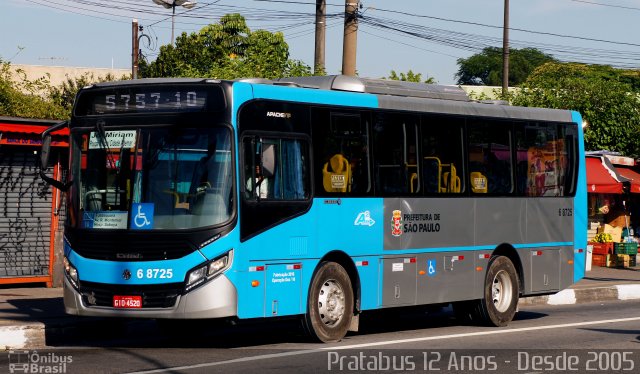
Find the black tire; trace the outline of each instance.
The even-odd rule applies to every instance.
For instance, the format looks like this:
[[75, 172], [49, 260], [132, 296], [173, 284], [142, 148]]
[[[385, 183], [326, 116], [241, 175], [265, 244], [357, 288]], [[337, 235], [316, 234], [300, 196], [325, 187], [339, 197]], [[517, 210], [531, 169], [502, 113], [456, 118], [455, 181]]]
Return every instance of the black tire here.
[[334, 262], [322, 262], [317, 269], [310, 286], [307, 304], [307, 312], [305, 316], [305, 327], [311, 337], [325, 343], [340, 341], [346, 334], [350, 326], [354, 309], [354, 301], [352, 284], [348, 274], [342, 266]]
[[484, 298], [479, 301], [478, 308], [478, 314], [487, 325], [499, 327], [507, 326], [513, 319], [517, 310], [519, 295], [519, 286], [517, 272], [511, 260], [504, 256], [499, 256], [491, 258], [485, 278], [484, 287]]

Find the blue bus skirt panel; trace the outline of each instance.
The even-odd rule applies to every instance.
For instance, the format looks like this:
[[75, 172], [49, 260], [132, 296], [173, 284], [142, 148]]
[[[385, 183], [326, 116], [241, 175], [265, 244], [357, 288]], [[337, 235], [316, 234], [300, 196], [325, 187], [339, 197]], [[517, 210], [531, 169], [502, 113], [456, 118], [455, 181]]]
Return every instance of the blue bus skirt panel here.
[[322, 257], [327, 253], [333, 251], [342, 251], [350, 255], [358, 273], [359, 277], [361, 296], [361, 309], [365, 310], [377, 308], [381, 305], [380, 286], [383, 282], [382, 275], [378, 268], [383, 249], [384, 240], [383, 235], [385, 227], [390, 227], [391, 223], [384, 220], [384, 200], [380, 198], [362, 198], [346, 199], [314, 199], [314, 205], [318, 221], [327, 223], [318, 236], [318, 257]]
[[572, 112], [572, 118], [578, 127], [578, 141], [579, 147], [578, 158], [579, 162], [578, 169], [578, 174], [574, 207], [575, 212], [574, 217], [574, 233], [575, 237], [574, 242], [575, 253], [574, 260], [574, 282], [577, 282], [585, 276], [586, 262], [587, 236], [587, 204], [588, 206], [587, 197], [586, 167], [584, 143], [584, 135], [582, 125], [583, 121], [581, 115], [577, 112]]
[[[378, 287], [379, 283], [378, 260], [382, 251], [382, 234], [383, 230], [382, 199], [319, 199], [314, 199], [311, 209], [305, 214], [285, 222], [242, 243], [237, 256], [252, 257], [247, 261], [239, 261], [233, 277], [237, 279], [238, 299], [238, 318], [250, 318], [292, 315], [306, 313], [309, 289], [315, 270], [325, 256], [334, 250], [348, 254], [358, 273], [358, 281], [362, 286], [361, 309], [373, 309], [379, 306]], [[368, 219], [363, 221], [366, 212]], [[322, 228], [317, 222], [323, 222]]]

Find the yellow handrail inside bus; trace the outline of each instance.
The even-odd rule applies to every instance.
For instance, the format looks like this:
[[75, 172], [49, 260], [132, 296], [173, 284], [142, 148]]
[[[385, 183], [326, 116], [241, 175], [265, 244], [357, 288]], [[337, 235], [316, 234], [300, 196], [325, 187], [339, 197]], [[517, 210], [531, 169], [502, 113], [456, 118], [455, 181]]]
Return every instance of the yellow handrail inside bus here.
[[457, 170], [453, 163], [442, 163], [438, 157], [430, 156], [428, 157], [424, 157], [424, 160], [431, 160], [435, 161], [438, 167], [437, 174], [437, 193], [461, 193], [461, 181], [457, 174]]

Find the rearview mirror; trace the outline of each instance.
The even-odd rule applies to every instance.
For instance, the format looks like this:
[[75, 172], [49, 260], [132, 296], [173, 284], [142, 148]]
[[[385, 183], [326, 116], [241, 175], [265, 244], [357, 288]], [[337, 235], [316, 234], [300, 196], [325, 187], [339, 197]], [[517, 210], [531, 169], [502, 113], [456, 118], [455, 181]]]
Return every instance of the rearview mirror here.
[[51, 133], [55, 131], [59, 130], [67, 126], [67, 122], [66, 121], [54, 125], [45, 130], [42, 134], [42, 145], [40, 153], [40, 171], [39, 173], [42, 179], [48, 184], [64, 192], [68, 189], [71, 184], [71, 182], [66, 183], [66, 184], [47, 176], [45, 172], [48, 168], [51, 146]]
[[42, 146], [40, 153], [40, 170], [46, 170], [48, 167], [50, 151], [51, 143], [51, 136], [48, 132], [47, 134], [43, 133]]

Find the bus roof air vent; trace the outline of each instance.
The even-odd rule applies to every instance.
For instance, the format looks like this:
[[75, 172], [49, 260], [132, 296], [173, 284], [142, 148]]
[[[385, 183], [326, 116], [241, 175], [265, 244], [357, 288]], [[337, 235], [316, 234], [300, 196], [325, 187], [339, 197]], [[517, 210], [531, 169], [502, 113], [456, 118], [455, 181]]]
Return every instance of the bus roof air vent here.
[[302, 87], [320, 89], [368, 93], [380, 95], [385, 95], [436, 99], [462, 101], [471, 101], [464, 90], [456, 86], [448, 86], [420, 83], [379, 79], [364, 78], [342, 75], [335, 75], [332, 76], [292, 77], [279, 79], [278, 82], [283, 82], [294, 83]]
[[487, 104], [500, 105], [504, 105], [508, 106], [510, 105], [509, 101], [505, 100], [481, 100], [480, 103]]

